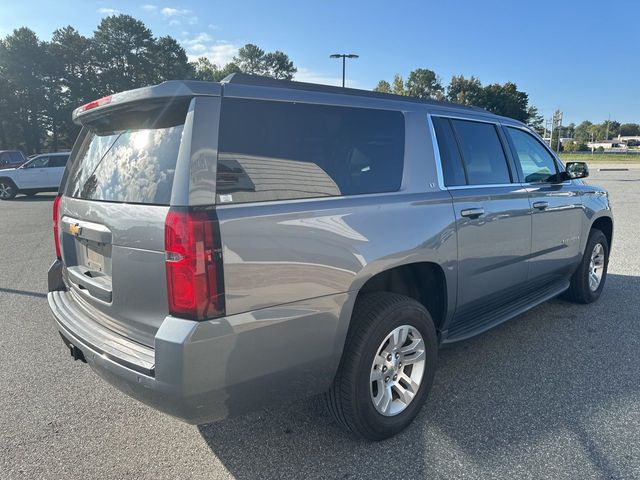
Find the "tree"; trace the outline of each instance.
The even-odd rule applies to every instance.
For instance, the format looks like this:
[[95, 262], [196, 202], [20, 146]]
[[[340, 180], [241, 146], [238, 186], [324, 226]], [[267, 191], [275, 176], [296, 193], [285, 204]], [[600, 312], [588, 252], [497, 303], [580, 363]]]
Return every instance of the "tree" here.
[[262, 75], [266, 73], [265, 54], [264, 50], [253, 44], [247, 44], [240, 48], [237, 55], [234, 59], [235, 64], [239, 67], [242, 72], [249, 74]]
[[391, 85], [387, 81], [383, 80], [380, 80], [374, 89], [374, 91], [384, 93], [392, 93]]
[[517, 90], [517, 85], [511, 81], [504, 84], [492, 84], [484, 87], [484, 104], [480, 105], [491, 112], [500, 115], [509, 117], [523, 122], [527, 122], [529, 118], [528, 109], [528, 95], [524, 92]]
[[207, 57], [201, 57], [191, 64], [194, 70], [194, 78], [199, 80], [219, 82], [220, 81], [230, 74], [240, 72], [239, 67], [234, 63], [229, 63], [221, 69], [216, 65], [211, 62]]
[[578, 143], [582, 143], [586, 144], [587, 142], [591, 141], [591, 129], [593, 125], [591, 121], [584, 121], [575, 127], [574, 132], [574, 138]]
[[404, 82], [403, 78], [398, 74], [395, 74], [392, 83], [392, 92], [397, 95], [404, 95], [406, 94]]
[[544, 119], [542, 115], [540, 115], [538, 109], [534, 106], [529, 106], [527, 110], [528, 118], [527, 125], [536, 131], [538, 134], [542, 135], [544, 132]]
[[194, 74], [193, 67], [189, 62], [184, 48], [171, 36], [163, 36], [154, 41], [151, 51], [153, 60], [153, 83], [158, 83], [167, 80], [183, 79], [192, 78]]
[[263, 74], [277, 79], [292, 80], [297, 70], [293, 63], [286, 54], [280, 51], [276, 51], [271, 53], [267, 53], [264, 57], [264, 70]]
[[579, 146], [577, 142], [571, 141], [566, 141], [562, 146], [563, 151], [567, 153], [572, 153], [578, 151]]
[[45, 93], [45, 79], [44, 65], [46, 61], [46, 55], [44, 45], [32, 30], [22, 26], [0, 42], [0, 75], [3, 79], [3, 87], [10, 95], [15, 97], [15, 103], [11, 102], [16, 108], [12, 115], [13, 119], [20, 127], [20, 133], [19, 140], [13, 140], [14, 145], [25, 149], [27, 153], [40, 152], [44, 130], [42, 124], [45, 105], [43, 101]]
[[620, 127], [619, 132], [621, 136], [640, 136], [640, 124], [634, 123], [627, 123], [620, 125]]
[[420, 68], [410, 72], [406, 82], [406, 95], [423, 99], [444, 99], [444, 89], [438, 77], [432, 70]]
[[234, 70], [237, 69], [243, 73], [268, 76], [277, 79], [292, 80], [297, 70], [293, 63], [286, 54], [278, 50], [273, 52], [267, 53], [256, 45], [252, 44], [247, 44], [239, 49], [238, 53], [234, 58]]
[[48, 129], [52, 132], [51, 145], [52, 149], [56, 150], [62, 146], [69, 147], [75, 139], [80, 128], [73, 123], [71, 118], [73, 110], [78, 106], [87, 102], [96, 97], [97, 93], [95, 88], [97, 79], [92, 53], [92, 43], [90, 39], [83, 36], [70, 25], [54, 31], [51, 41], [45, 45], [49, 59], [47, 63], [48, 71], [47, 99], [48, 107], [47, 117], [49, 118]]
[[24, 139], [20, 119], [17, 112], [21, 109], [17, 97], [15, 96], [13, 87], [7, 78], [4, 77], [0, 69], [0, 149], [15, 149], [23, 146], [19, 143]]
[[154, 75], [154, 41], [151, 31], [140, 21], [128, 15], [114, 15], [103, 18], [93, 36], [94, 51], [101, 94], [108, 94], [140, 87], [153, 83]]
[[484, 101], [484, 93], [483, 88], [479, 79], [473, 76], [468, 79], [461, 75], [459, 76], [453, 76], [447, 88], [447, 93], [446, 97], [448, 101], [465, 105], [481, 105]]

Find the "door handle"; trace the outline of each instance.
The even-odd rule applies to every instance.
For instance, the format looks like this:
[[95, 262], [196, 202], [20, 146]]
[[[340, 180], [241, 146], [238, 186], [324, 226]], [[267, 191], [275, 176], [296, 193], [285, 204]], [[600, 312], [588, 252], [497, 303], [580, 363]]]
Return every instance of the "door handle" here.
[[460, 213], [462, 217], [475, 218], [477, 218], [484, 214], [485, 212], [483, 208], [469, 208], [467, 209], [462, 209]]
[[549, 203], [545, 201], [537, 201], [539, 202], [534, 202], [533, 205], [534, 208], [540, 210], [545, 210], [549, 205]]

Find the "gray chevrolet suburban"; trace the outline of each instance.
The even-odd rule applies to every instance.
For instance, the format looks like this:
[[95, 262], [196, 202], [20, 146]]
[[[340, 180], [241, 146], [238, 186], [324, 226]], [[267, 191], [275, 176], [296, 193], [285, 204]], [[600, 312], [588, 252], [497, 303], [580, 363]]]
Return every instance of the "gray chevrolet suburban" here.
[[175, 81], [101, 98], [75, 110], [74, 121], [83, 126], [66, 169], [53, 214], [57, 259], [50, 268], [48, 301], [61, 336], [73, 357], [89, 363], [99, 375], [131, 396], [194, 425], [264, 406], [320, 393], [336, 420], [358, 436], [374, 440], [386, 438], [405, 428], [417, 414], [433, 383], [439, 345], [470, 338], [558, 295], [583, 304], [598, 300], [605, 283], [614, 226], [607, 191], [582, 182], [589, 172], [584, 162], [564, 165], [536, 134], [520, 122], [476, 108], [369, 92], [235, 74], [218, 83]]

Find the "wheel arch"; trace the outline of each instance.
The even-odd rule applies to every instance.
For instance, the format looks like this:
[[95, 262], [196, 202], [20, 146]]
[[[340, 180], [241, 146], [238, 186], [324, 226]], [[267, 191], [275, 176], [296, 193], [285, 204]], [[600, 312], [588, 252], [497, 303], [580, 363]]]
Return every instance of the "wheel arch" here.
[[601, 216], [595, 219], [592, 223], [590, 229], [597, 229], [603, 232], [606, 238], [610, 249], [611, 249], [613, 232], [613, 221], [611, 217], [607, 216]]

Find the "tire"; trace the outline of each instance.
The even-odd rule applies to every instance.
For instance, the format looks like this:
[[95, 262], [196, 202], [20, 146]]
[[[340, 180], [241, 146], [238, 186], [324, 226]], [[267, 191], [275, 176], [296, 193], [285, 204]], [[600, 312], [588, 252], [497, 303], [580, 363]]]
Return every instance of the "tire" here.
[[17, 188], [13, 181], [6, 179], [2, 179], [0, 182], [0, 200], [11, 200], [16, 196], [17, 192]]
[[[577, 269], [571, 278], [570, 286], [566, 293], [565, 297], [569, 300], [577, 303], [588, 304], [596, 301], [600, 296], [604, 287], [606, 279], [609, 257], [609, 247], [607, 239], [603, 232], [597, 229], [591, 229], [583, 257]], [[592, 274], [594, 266], [591, 262], [594, 253], [598, 248], [602, 256], [602, 261], [600, 267], [601, 275], [600, 280], [595, 289], [593, 283], [590, 284], [590, 275]]]
[[[325, 395], [326, 404], [333, 417], [356, 436], [370, 440], [381, 440], [397, 434], [409, 425], [418, 413], [431, 388], [436, 368], [438, 342], [435, 328], [430, 314], [422, 304], [408, 297], [391, 293], [382, 292], [367, 294], [357, 300], [352, 318], [352, 325], [348, 334], [341, 362], [332, 387]], [[393, 349], [393, 338], [387, 343], [387, 337], [395, 331], [402, 332], [407, 331], [407, 341], [403, 344], [401, 338], [395, 345], [405, 345], [398, 349]], [[410, 388], [406, 379], [411, 377], [415, 382], [421, 370], [421, 379]], [[378, 355], [381, 350], [400, 353], [396, 356]], [[411, 393], [413, 389], [413, 397], [404, 403], [398, 392], [405, 392], [405, 401]], [[418, 353], [421, 336], [424, 353]], [[374, 392], [379, 400], [378, 408], [374, 404]], [[388, 392], [392, 392], [392, 402], [387, 402]], [[381, 412], [387, 406], [385, 415]], [[424, 361], [419, 368], [421, 357]]]

